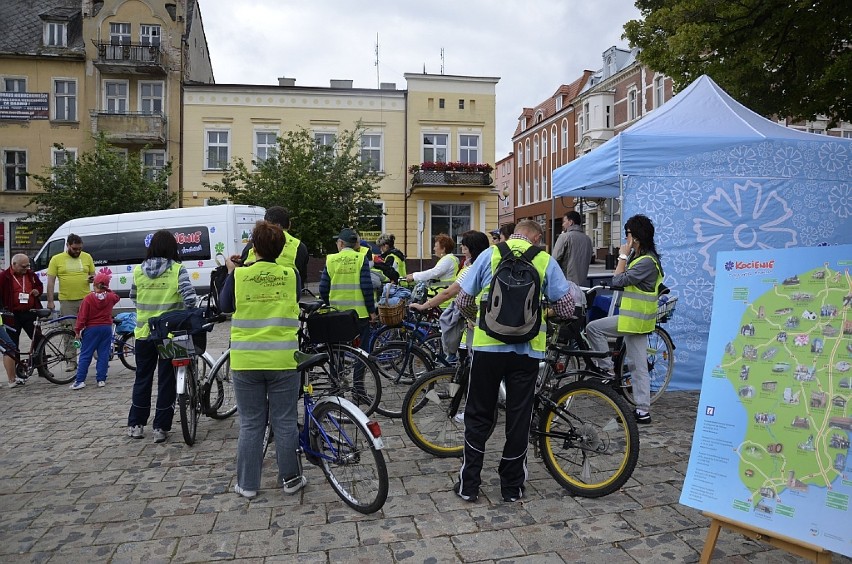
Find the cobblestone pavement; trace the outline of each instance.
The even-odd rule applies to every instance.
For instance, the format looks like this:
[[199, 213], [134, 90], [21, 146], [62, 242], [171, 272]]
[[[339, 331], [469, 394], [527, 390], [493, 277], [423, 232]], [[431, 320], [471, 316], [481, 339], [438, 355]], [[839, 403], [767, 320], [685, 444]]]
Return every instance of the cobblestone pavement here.
[[[124, 434], [134, 375], [114, 360], [106, 388], [95, 387], [93, 366], [85, 390], [73, 391], [36, 377], [23, 388], [0, 390], [0, 562], [203, 562], [217, 560], [268, 562], [617, 562], [697, 561], [707, 532], [708, 518], [677, 503], [687, 464], [698, 397], [697, 392], [668, 392], [654, 407], [654, 425], [642, 427], [639, 466], [623, 490], [599, 499], [572, 498], [549, 476], [540, 460], [532, 458], [526, 499], [511, 505], [500, 500], [496, 468], [500, 444], [489, 442], [481, 499], [472, 504], [461, 501], [450, 492], [460, 461], [431, 458], [409, 442], [399, 421], [377, 417], [383, 428], [391, 487], [384, 509], [367, 517], [347, 508], [333, 493], [318, 468], [305, 465], [309, 485], [295, 497], [274, 488], [274, 459], [267, 456], [262, 491], [251, 502], [233, 493], [238, 416], [221, 422], [202, 417], [195, 446], [184, 445], [176, 415], [174, 431], [165, 444], [154, 444], [149, 425], [144, 440], [131, 440]], [[724, 530], [717, 545], [715, 562], [796, 562], [800, 559]], [[208, 349], [215, 357], [227, 343], [227, 325], [222, 325], [212, 335]]]

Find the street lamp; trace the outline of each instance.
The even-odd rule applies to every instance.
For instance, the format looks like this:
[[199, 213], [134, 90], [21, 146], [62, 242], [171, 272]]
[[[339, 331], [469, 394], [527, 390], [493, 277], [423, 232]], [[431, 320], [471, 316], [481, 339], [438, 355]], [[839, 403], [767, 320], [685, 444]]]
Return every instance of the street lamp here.
[[509, 190], [505, 185], [501, 192], [498, 193], [498, 200], [502, 202], [504, 202], [508, 199], [509, 195]]

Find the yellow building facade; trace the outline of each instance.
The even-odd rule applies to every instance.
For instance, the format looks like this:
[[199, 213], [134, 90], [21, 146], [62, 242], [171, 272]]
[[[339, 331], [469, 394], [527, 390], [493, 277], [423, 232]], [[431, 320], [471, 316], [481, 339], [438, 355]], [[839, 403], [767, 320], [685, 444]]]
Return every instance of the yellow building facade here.
[[181, 119], [181, 86], [184, 81], [213, 82], [213, 73], [198, 5], [195, 0], [177, 0], [165, 3], [148, 0], [83, 0], [73, 3], [61, 0], [4, 0], [0, 5], [0, 157], [4, 166], [0, 191], [0, 265], [7, 266], [9, 256], [18, 252], [34, 254], [40, 245], [28, 227], [19, 221], [29, 210], [29, 201], [41, 187], [24, 173], [46, 175], [50, 167], [94, 149], [94, 136], [101, 133], [129, 158], [138, 158], [154, 172], [170, 160], [174, 166], [168, 189], [180, 198]]
[[[353, 88], [350, 80], [332, 80], [329, 87], [296, 87], [294, 79], [279, 79], [279, 86], [245, 85], [185, 85], [184, 92], [182, 207], [205, 205], [209, 198], [223, 198], [221, 193], [205, 189], [205, 185], [220, 183], [226, 166], [238, 157], [247, 163], [262, 157], [275, 143], [275, 136], [300, 127], [312, 131], [318, 144], [331, 143], [338, 132], [355, 129], [359, 121], [364, 130], [361, 146], [361, 159], [370, 160], [381, 174], [376, 204], [382, 213], [377, 219], [379, 229], [362, 235], [374, 240], [379, 231], [396, 234], [396, 245], [411, 259], [430, 259], [433, 236], [446, 231], [457, 240], [466, 229], [487, 230], [487, 226], [496, 223], [497, 211], [491, 176], [487, 173], [460, 173], [449, 171], [410, 171], [412, 165], [419, 167], [425, 162], [481, 164], [493, 167], [495, 151], [495, 78], [415, 74], [405, 74], [408, 89], [399, 90], [391, 83], [376, 89]], [[294, 234], [299, 234], [299, 225], [293, 225]]]

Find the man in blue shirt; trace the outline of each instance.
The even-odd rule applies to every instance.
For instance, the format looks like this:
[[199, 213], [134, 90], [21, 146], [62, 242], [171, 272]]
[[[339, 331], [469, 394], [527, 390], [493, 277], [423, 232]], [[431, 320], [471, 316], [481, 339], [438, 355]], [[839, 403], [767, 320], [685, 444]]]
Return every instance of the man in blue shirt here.
[[[477, 499], [481, 482], [480, 475], [487, 438], [493, 426], [500, 382], [506, 380], [506, 440], [498, 470], [501, 478], [501, 493], [504, 501], [513, 502], [523, 497], [527, 475], [526, 458], [538, 363], [545, 356], [546, 340], [544, 333], [527, 342], [507, 344], [490, 337], [478, 326], [474, 329], [473, 358], [465, 412], [465, 434], [464, 457], [459, 475], [460, 479], [454, 488], [455, 493], [464, 500], [473, 502]], [[477, 303], [487, 299], [496, 262], [491, 259], [497, 246], [492, 246], [480, 254], [461, 283], [461, 290], [455, 301], [464, 316], [470, 320], [476, 317]], [[552, 312], [559, 318], [572, 318], [575, 306], [571, 290], [572, 283], [567, 282], [560, 265], [542, 250], [533, 263], [546, 264], [541, 282], [541, 294], [548, 299]], [[538, 245], [543, 235], [540, 224], [531, 220], [522, 220], [516, 227], [508, 242], [510, 248], [521, 252], [533, 245]]]

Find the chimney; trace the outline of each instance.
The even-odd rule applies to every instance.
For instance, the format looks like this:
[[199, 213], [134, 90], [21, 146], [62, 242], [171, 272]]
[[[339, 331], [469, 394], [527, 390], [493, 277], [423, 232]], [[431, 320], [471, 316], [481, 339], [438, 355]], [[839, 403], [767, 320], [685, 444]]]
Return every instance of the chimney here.
[[330, 79], [330, 87], [340, 89], [353, 89], [353, 80], [344, 80]]
[[383, 90], [396, 90], [396, 83], [395, 83], [384, 82], [380, 83], [380, 89]]
[[294, 78], [279, 77], [278, 80], [278, 85], [284, 87], [294, 87], [295, 85], [296, 79]]

